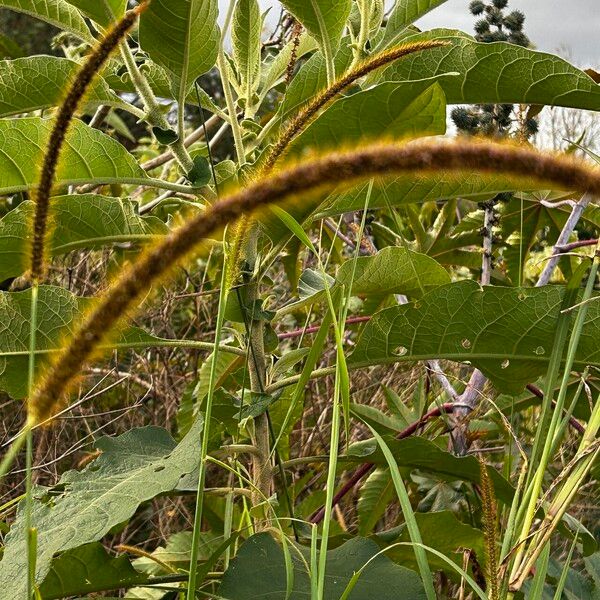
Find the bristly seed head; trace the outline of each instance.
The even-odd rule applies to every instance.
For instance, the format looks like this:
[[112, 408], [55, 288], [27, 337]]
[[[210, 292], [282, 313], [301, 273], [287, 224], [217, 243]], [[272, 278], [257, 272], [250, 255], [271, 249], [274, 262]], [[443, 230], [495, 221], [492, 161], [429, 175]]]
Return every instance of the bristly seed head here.
[[31, 268], [31, 279], [35, 282], [39, 282], [43, 279], [45, 271], [45, 251], [47, 232], [49, 203], [55, 179], [56, 170], [61, 150], [64, 144], [69, 126], [81, 101], [95, 76], [100, 70], [110, 54], [135, 23], [139, 14], [145, 10], [149, 3], [147, 0], [125, 14], [108, 32], [100, 43], [88, 56], [72, 83], [56, 117], [48, 142], [35, 195], [35, 212], [33, 225], [34, 233], [32, 245]]
[[600, 196], [600, 170], [573, 158], [540, 153], [530, 148], [495, 143], [461, 140], [455, 143], [440, 141], [421, 140], [406, 144], [376, 144], [351, 152], [329, 154], [262, 179], [244, 189], [223, 198], [145, 251], [140, 258], [122, 273], [85, 318], [68, 345], [61, 351], [29, 400], [29, 420], [36, 424], [49, 418], [70, 384], [96, 349], [148, 289], [215, 231], [243, 215], [268, 205], [300, 196], [305, 203], [307, 194], [321, 188], [351, 184], [357, 181], [406, 173], [461, 172], [504, 173], [558, 188]]

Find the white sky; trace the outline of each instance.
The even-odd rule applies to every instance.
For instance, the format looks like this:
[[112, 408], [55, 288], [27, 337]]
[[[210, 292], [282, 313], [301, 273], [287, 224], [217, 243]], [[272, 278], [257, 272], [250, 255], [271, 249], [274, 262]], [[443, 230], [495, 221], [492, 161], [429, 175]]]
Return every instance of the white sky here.
[[[579, 66], [600, 69], [600, 0], [509, 0], [509, 8], [522, 10], [526, 16], [525, 32], [537, 48], [544, 51], [555, 52], [560, 49], [560, 54], [565, 55], [565, 48], [571, 53], [570, 59]], [[469, 0], [449, 0], [428, 14], [416, 24], [423, 29], [430, 29], [436, 27], [450, 27], [472, 33], [474, 20], [468, 11]], [[278, 15], [279, 7], [277, 0], [259, 0], [263, 8], [272, 7], [273, 16]], [[222, 16], [230, 0], [219, 0]]]

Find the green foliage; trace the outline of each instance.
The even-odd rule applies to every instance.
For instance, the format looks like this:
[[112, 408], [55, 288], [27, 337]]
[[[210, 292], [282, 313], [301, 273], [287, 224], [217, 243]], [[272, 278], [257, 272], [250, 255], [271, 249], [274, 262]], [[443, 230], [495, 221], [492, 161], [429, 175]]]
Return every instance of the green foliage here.
[[[352, 366], [377, 363], [432, 358], [442, 358], [458, 361], [468, 361], [483, 371], [502, 392], [517, 394], [522, 391], [526, 384], [546, 372], [553, 345], [555, 324], [561, 308], [563, 289], [559, 287], [521, 288], [481, 287], [471, 280], [438, 288], [426, 295], [417, 303], [385, 309], [376, 315], [366, 327], [349, 361]], [[578, 347], [575, 363], [581, 367], [587, 364], [597, 365], [600, 358], [595, 340], [600, 334], [598, 330], [598, 302], [590, 304], [584, 328], [585, 333]]]
[[[89, 194], [83, 194], [75, 196], [54, 196], [51, 212], [55, 225], [49, 242], [51, 254], [57, 256], [79, 249], [94, 249], [118, 243], [147, 243], [167, 233], [168, 229], [162, 221], [151, 215], [142, 218], [136, 212], [136, 204], [129, 200]], [[32, 202], [26, 201], [0, 219], [0, 281], [21, 275], [29, 268], [29, 238], [28, 230], [34, 207]]]
[[[30, 31], [1, 30], [0, 53], [0, 404], [3, 432], [0, 483], [7, 485], [0, 508], [0, 595], [26, 600], [92, 596], [97, 593], [148, 600], [182, 598], [353, 600], [482, 597], [490, 593], [490, 544], [496, 543], [501, 568], [495, 598], [597, 598], [600, 585], [596, 524], [583, 509], [597, 498], [599, 326], [596, 256], [585, 292], [579, 290], [600, 234], [598, 200], [524, 176], [511, 176], [479, 162], [388, 177], [390, 140], [421, 166], [430, 146], [411, 139], [447, 135], [448, 105], [461, 132], [535, 142], [535, 119], [547, 106], [600, 112], [598, 73], [582, 71], [560, 57], [530, 50], [522, 13], [507, 9], [508, 0], [472, 1], [476, 36], [445, 28], [421, 33], [413, 24], [445, 0], [283, 0], [281, 19], [265, 18], [258, 0], [154, 0], [147, 6], [123, 0], [0, 0], [0, 9], [42, 21]], [[135, 4], [140, 21], [98, 74], [69, 129], [50, 193], [46, 279], [29, 286], [33, 204], [53, 120], [90, 49]], [[364, 61], [404, 42], [443, 41], [380, 66], [337, 92], [325, 90]], [[50, 382], [70, 394], [45, 398], [62, 425], [43, 431], [36, 421], [35, 400]], [[292, 198], [234, 223], [241, 197], [248, 209], [274, 192]], [[291, 123], [295, 129], [272, 173], [262, 173], [263, 161]], [[319, 175], [313, 192], [287, 169], [290, 164], [310, 164]], [[498, 505], [497, 540], [491, 540], [483, 504]], [[482, 457], [493, 486], [481, 499]], [[587, 300], [583, 307], [560, 313], [566, 298]], [[301, 112], [316, 97], [328, 99], [314, 115]], [[380, 149], [364, 173], [366, 144]], [[565, 187], [585, 191], [581, 181], [562, 178]], [[448, 140], [432, 140], [434, 148], [461, 148]], [[545, 158], [543, 173], [566, 163]], [[542, 269], [556, 285], [536, 285]], [[568, 153], [587, 152], [581, 138]], [[48, 48], [55, 56], [34, 54], [33, 47]], [[77, 380], [87, 361], [93, 369]], [[80, 323], [95, 321], [82, 335]]]
[[285, 0], [281, 3], [294, 15], [317, 41], [322, 48], [327, 47], [336, 49], [341, 39], [345, 24], [351, 10], [351, 0], [312, 0], [308, 2], [301, 0]]
[[[143, 182], [146, 178], [145, 173], [130, 154], [117, 142], [102, 132], [92, 129], [79, 121], [74, 122], [67, 137], [67, 146], [58, 165], [58, 186], [92, 183]], [[36, 117], [29, 117], [20, 119], [0, 120], [0, 141], [3, 151], [0, 157], [0, 193], [7, 194], [25, 190], [36, 183], [42, 154], [50, 133], [52, 124], [49, 120]]]
[[[20, 292], [0, 292], [0, 319], [2, 326], [0, 337], [0, 358], [3, 367], [0, 376], [0, 388], [15, 398], [24, 398], [27, 394], [27, 382], [22, 376], [23, 371], [27, 369], [30, 339], [27, 325], [30, 321], [31, 309], [31, 289]], [[61, 341], [72, 333], [85, 310], [90, 304], [90, 300], [76, 296], [64, 288], [43, 285], [39, 288], [38, 303], [38, 313], [39, 325], [36, 340], [37, 369], [41, 369], [51, 354], [59, 349]], [[141, 329], [134, 327], [125, 329], [110, 346], [118, 348], [142, 348], [162, 343], [160, 339], [147, 333]]]
[[[216, 22], [218, 6], [216, 0], [157, 0], [152, 2], [141, 18], [140, 27], [140, 42], [142, 47], [156, 63], [166, 69], [173, 78], [172, 85], [178, 99], [182, 93], [185, 99], [193, 82], [201, 75], [205, 73], [215, 64], [219, 39], [219, 29]], [[166, 39], [170, 40], [168, 44], [164, 44]]]
[[[53, 556], [58, 552], [63, 552], [100, 539], [114, 527], [129, 519], [142, 503], [176, 488], [181, 478], [198, 466], [196, 442], [202, 430], [203, 420], [199, 418], [186, 437], [177, 445], [165, 429], [150, 427], [131, 430], [116, 438], [103, 437], [95, 445], [102, 454], [82, 471], [68, 471], [54, 488], [37, 490], [31, 520], [38, 532], [36, 579], [40, 584], [49, 572]], [[23, 596], [25, 582], [20, 575], [27, 564], [24, 529], [23, 507], [7, 538], [0, 573], [0, 582], [6, 593], [15, 598]]]
[[[271, 598], [297, 600], [310, 594], [310, 575], [306, 569], [306, 550], [299, 548], [291, 553], [293, 572], [291, 596], [286, 593], [287, 586], [286, 565], [281, 547], [267, 534], [258, 534], [248, 539], [225, 574], [219, 590], [221, 596], [234, 600], [254, 600], [267, 595]], [[378, 548], [374, 541], [356, 537], [328, 553], [327, 560], [327, 578], [323, 599], [332, 600], [340, 598], [352, 576], [369, 561], [368, 565], [362, 572], [349, 598], [353, 600], [375, 596], [384, 600], [395, 598], [401, 593], [412, 599], [418, 600], [426, 598], [420, 580], [413, 571], [396, 565], [383, 555], [376, 556]]]
[[[65, 86], [71, 79], [78, 66], [74, 61], [50, 56], [34, 56], [19, 58], [0, 62], [0, 68], [3, 74], [0, 84], [0, 117], [4, 117], [51, 107], [59, 103], [62, 98]], [[86, 112], [93, 112], [99, 105], [105, 105], [125, 108], [129, 105], [116, 95], [102, 78], [97, 78], [92, 88], [86, 97]]]
[[61, 29], [74, 35], [84, 41], [89, 42], [93, 41], [94, 39], [88, 28], [82, 15], [67, 0], [0, 0], [0, 6], [4, 7], [36, 17]]

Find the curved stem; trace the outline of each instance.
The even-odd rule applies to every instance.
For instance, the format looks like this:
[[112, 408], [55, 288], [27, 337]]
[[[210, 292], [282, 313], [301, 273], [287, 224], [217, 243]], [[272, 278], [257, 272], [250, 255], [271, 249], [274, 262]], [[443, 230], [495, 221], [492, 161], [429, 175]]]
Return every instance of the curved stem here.
[[[163, 113], [154, 93], [147, 80], [136, 64], [132, 51], [126, 41], [122, 41], [120, 45], [121, 54], [135, 88], [141, 99], [146, 110], [146, 118], [151, 125], [164, 129], [171, 129], [171, 128]], [[177, 140], [170, 147], [171, 151], [186, 174], [195, 166], [185, 146], [183, 137], [181, 134]]]

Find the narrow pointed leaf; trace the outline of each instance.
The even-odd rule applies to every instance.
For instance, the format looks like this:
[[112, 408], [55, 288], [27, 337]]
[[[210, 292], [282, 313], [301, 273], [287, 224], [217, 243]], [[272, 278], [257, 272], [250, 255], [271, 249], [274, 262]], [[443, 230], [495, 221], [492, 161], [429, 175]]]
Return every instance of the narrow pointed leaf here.
[[242, 91], [251, 93], [255, 91], [259, 82], [259, 74], [261, 62], [261, 40], [262, 18], [257, 0], [237, 0], [233, 18], [231, 36], [232, 40], [233, 56], [239, 72]]

